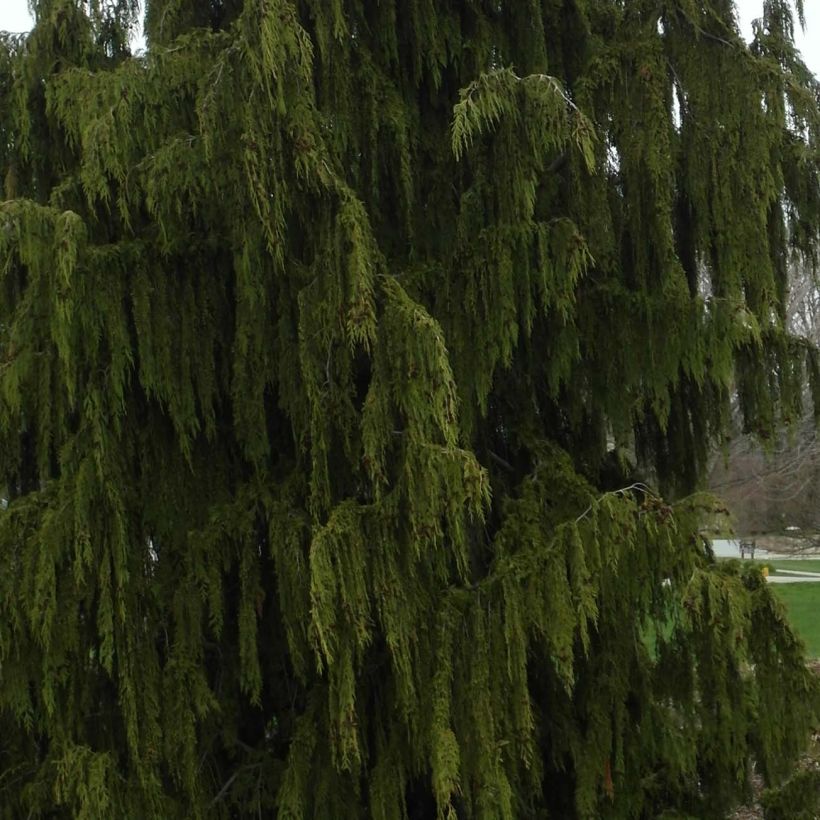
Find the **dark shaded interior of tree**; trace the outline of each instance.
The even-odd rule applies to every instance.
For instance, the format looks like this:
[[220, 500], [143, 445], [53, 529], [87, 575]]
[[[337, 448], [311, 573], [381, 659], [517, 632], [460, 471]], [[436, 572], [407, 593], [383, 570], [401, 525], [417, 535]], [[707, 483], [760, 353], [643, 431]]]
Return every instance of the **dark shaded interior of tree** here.
[[792, 259], [812, 267], [820, 216], [818, 87], [791, 43], [800, 8], [769, 0], [752, 44], [741, 40], [730, 0], [147, 0], [145, 52], [131, 56], [128, 40], [140, 16], [136, 1], [38, 0], [32, 33], [0, 40], [0, 428], [0, 818], [15, 818], [448, 818], [654, 818], [666, 811], [716, 819], [748, 793], [752, 764], [773, 785], [788, 775], [818, 714], [817, 687], [781, 607], [757, 570], [714, 561], [700, 528], [721, 506], [702, 489], [707, 460], [738, 413], [743, 428], [764, 442], [802, 412], [806, 384], [820, 400], [818, 353], [786, 320]]

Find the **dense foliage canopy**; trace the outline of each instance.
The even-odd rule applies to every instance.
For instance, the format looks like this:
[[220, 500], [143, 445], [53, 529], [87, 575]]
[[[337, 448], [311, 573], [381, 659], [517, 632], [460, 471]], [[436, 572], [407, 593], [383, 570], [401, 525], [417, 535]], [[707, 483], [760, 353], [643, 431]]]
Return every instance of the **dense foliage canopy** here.
[[785, 0], [768, 0], [751, 46], [739, 38], [731, 0], [149, 0], [146, 53], [128, 53], [137, 0], [38, 0], [34, 31], [0, 44], [0, 164], [6, 179], [0, 217], [0, 563], [0, 810], [1, 818], [639, 818], [674, 810], [714, 817], [747, 792], [751, 760], [772, 783], [786, 775], [814, 714], [815, 690], [783, 612], [756, 571], [715, 564], [698, 529], [715, 504], [697, 491], [709, 448], [720, 441], [736, 394], [748, 428], [764, 438], [798, 412], [806, 377], [820, 388], [815, 350], [784, 326], [790, 255], [812, 258], [820, 217], [818, 88], [792, 47], [793, 9]]

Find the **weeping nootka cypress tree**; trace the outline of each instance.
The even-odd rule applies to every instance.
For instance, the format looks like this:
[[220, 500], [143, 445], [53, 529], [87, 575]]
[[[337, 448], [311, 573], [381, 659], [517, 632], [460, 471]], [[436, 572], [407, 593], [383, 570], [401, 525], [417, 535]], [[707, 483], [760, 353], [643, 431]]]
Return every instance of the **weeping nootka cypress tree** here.
[[128, 54], [137, 1], [38, 0], [35, 30], [0, 47], [0, 159], [6, 186], [0, 210], [0, 556], [0, 815], [4, 818], [642, 818], [673, 810], [710, 818], [746, 795], [752, 760], [770, 784], [787, 775], [816, 712], [801, 647], [758, 572], [715, 563], [698, 529], [713, 502], [697, 493], [707, 451], [719, 442], [736, 395], [748, 429], [763, 437], [797, 413], [806, 378], [820, 388], [816, 353], [783, 325], [790, 255], [812, 258], [820, 218], [817, 87], [792, 47], [795, 11], [785, 0], [768, 0], [752, 46], [740, 40], [730, 0], [379, 0], [148, 0], [146, 54]]

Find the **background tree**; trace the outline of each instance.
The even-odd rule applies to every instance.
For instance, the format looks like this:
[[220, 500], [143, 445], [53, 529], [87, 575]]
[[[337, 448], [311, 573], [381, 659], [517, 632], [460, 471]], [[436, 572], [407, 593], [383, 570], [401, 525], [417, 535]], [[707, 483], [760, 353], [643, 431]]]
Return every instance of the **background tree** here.
[[[147, 54], [133, 59], [125, 49], [136, 3], [39, 0], [31, 36], [4, 40], [0, 61], [0, 161], [7, 175], [0, 214], [0, 463], [8, 504], [0, 516], [0, 813], [7, 817], [653, 817], [667, 809], [715, 817], [747, 790], [751, 759], [772, 782], [787, 774], [813, 716], [815, 689], [798, 643], [758, 572], [713, 562], [697, 530], [710, 499], [696, 494], [710, 448], [726, 429], [734, 385], [746, 426], [765, 436], [796, 409], [808, 373], [818, 383], [813, 349], [785, 326], [789, 252], [812, 257], [819, 219], [817, 86], [793, 51], [791, 6], [769, 0], [753, 46], [742, 43], [729, 0], [652, 2], [260, 0], [151, 0], [147, 10]], [[626, 478], [622, 451], [637, 453], [640, 474]]]
[[[761, 533], [791, 536], [792, 549], [813, 549], [820, 545], [820, 440], [818, 436], [816, 409], [812, 405], [811, 386], [808, 381], [804, 388], [804, 399], [799, 418], [789, 420], [789, 429], [779, 431], [770, 439], [761, 441], [759, 437], [745, 429], [736, 407], [730, 433], [722, 452], [717, 454], [709, 473], [709, 487], [725, 500], [731, 509], [737, 532], [746, 534]], [[799, 263], [793, 264], [787, 306], [787, 325], [793, 334], [815, 347], [820, 344], [820, 292], [814, 270]]]

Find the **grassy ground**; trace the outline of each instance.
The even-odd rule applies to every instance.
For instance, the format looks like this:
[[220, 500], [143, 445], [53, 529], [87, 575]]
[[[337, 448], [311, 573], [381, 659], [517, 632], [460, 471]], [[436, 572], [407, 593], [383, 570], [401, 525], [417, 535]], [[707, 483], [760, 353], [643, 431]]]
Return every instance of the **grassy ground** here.
[[807, 655], [811, 658], [820, 658], [820, 583], [797, 583], [785, 585], [772, 585], [773, 589], [781, 599], [785, 603], [791, 623], [806, 645]]
[[808, 559], [768, 560], [762, 559], [760, 562], [770, 567], [770, 571], [786, 570], [790, 570], [806, 572], [815, 572], [820, 574], [820, 559]]

